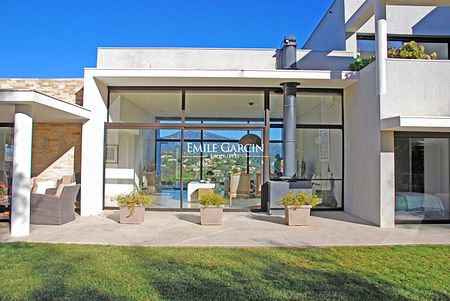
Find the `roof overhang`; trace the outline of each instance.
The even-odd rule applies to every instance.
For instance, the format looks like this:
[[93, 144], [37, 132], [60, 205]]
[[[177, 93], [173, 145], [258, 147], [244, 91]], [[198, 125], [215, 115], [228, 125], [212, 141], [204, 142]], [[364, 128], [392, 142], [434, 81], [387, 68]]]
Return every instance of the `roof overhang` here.
[[[374, 0], [366, 0], [349, 19], [346, 23], [346, 33], [354, 33], [358, 31], [374, 14]], [[450, 6], [450, 1], [446, 0], [387, 0], [385, 4], [390, 5], [413, 6]]]
[[397, 116], [393, 117], [387, 118], [381, 120], [381, 131], [401, 131], [424, 132], [450, 132], [450, 116], [429, 116], [425, 117], [417, 116]]
[[344, 88], [356, 82], [359, 78], [359, 73], [346, 71], [298, 70], [197, 70], [175, 69], [86, 69], [86, 73], [108, 86], [189, 86], [258, 87], [279, 87], [281, 83], [290, 82], [299, 82], [301, 87], [312, 88], [318, 87], [323, 88]]
[[68, 123], [83, 122], [90, 119], [90, 111], [80, 106], [63, 101], [35, 91], [23, 90], [0, 90], [0, 122], [14, 122], [15, 105], [29, 105], [32, 109], [34, 122], [66, 122]]

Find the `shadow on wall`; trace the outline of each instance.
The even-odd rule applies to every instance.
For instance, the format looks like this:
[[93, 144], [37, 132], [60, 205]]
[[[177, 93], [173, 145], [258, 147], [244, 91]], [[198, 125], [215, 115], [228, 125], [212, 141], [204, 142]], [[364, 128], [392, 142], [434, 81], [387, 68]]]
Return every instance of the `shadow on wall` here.
[[72, 175], [80, 172], [81, 160], [81, 124], [35, 124], [33, 132], [32, 174], [32, 177], [37, 176], [52, 176], [61, 177], [65, 175]]
[[83, 98], [84, 88], [82, 88], [77, 92], [75, 94], [75, 103], [80, 106], [83, 106]]
[[300, 59], [297, 61], [297, 67], [302, 70], [328, 70], [337, 71], [337, 78], [332, 79], [341, 79], [340, 71], [345, 71], [349, 69], [349, 66], [354, 60], [353, 56], [341, 56], [338, 52], [328, 51], [310, 51], [305, 54], [303, 50], [300, 55]]
[[436, 35], [450, 35], [450, 6], [447, 7], [441, 6], [435, 8], [415, 25], [414, 25], [412, 29], [414, 34], [419, 35], [425, 35], [429, 34]]

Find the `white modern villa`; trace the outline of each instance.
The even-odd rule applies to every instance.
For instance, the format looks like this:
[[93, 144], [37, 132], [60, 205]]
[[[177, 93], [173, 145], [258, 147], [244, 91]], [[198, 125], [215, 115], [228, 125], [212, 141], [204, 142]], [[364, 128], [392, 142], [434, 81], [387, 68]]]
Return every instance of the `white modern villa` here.
[[[229, 201], [224, 211], [256, 211], [280, 214], [279, 196], [290, 190], [306, 190], [321, 197], [321, 204], [313, 210], [341, 210], [379, 227], [393, 227], [398, 223], [450, 223], [450, 0], [335, 0], [305, 44], [299, 46], [293, 36], [280, 37], [281, 49], [127, 48], [98, 48], [96, 68], [85, 68], [84, 79], [0, 79], [0, 183], [5, 184], [7, 192], [0, 205], [0, 217], [11, 222], [11, 236], [29, 236], [31, 222], [39, 223], [46, 214], [32, 209], [33, 197], [66, 183], [77, 182], [81, 185], [76, 208], [82, 216], [96, 215], [107, 209], [117, 208], [115, 196], [135, 190], [147, 191], [153, 200], [147, 210], [198, 210], [197, 198], [203, 193], [214, 190]], [[400, 49], [412, 41], [422, 45], [429, 59], [408, 58]], [[370, 62], [357, 72], [349, 66], [357, 59]]]

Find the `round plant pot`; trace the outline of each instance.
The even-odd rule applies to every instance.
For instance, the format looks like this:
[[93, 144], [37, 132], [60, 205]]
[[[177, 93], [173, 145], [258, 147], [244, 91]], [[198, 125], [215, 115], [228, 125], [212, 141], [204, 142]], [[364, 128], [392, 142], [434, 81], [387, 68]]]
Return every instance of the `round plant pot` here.
[[308, 226], [309, 224], [310, 217], [310, 213], [312, 206], [310, 205], [305, 205], [300, 207], [294, 206], [287, 206], [286, 204], [285, 209], [285, 221], [287, 225], [292, 226]]
[[130, 208], [128, 207], [120, 207], [119, 212], [120, 210], [120, 223], [125, 224], [139, 224], [144, 222], [145, 218], [145, 207], [143, 206], [137, 206], [136, 205], [135, 210], [133, 215], [131, 215]]
[[209, 206], [207, 207], [200, 207], [201, 225], [221, 225], [222, 223], [223, 210], [223, 206], [218, 207], [216, 206]]

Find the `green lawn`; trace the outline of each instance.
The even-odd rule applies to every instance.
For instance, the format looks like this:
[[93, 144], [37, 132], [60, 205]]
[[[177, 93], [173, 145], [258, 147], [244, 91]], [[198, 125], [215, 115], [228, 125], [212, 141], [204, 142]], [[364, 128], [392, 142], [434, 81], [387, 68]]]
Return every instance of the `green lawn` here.
[[50, 244], [0, 243], [0, 300], [156, 300], [160, 299], [211, 300], [240, 300], [245, 299], [266, 300], [450, 300], [450, 246], [310, 248], [305, 249], [279, 248], [158, 248]]

